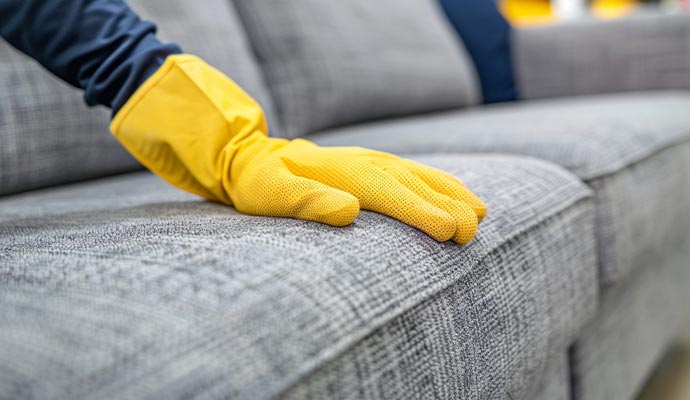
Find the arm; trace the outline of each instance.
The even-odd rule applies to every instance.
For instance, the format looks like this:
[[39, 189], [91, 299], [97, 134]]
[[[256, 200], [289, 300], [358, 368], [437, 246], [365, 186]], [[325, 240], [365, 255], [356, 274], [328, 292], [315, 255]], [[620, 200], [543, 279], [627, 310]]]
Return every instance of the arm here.
[[162, 65], [168, 55], [180, 53], [180, 49], [175, 44], [163, 44], [155, 38], [155, 25], [140, 20], [122, 0], [74, 0], [64, 1], [42, 0], [0, 0], [0, 34], [13, 46], [35, 59], [53, 73], [73, 86], [83, 89], [86, 102], [90, 105], [101, 104], [112, 108], [114, 115], [140, 85]]
[[155, 26], [141, 21], [121, 0], [0, 0], [1, 33], [15, 46], [40, 62], [63, 80], [84, 89], [87, 103], [109, 105], [114, 109], [111, 131], [130, 153], [149, 169], [177, 187], [216, 202], [232, 205], [240, 212], [253, 215], [298, 218], [342, 227], [353, 222], [361, 207], [387, 215], [420, 229], [439, 241], [470, 242], [487, 207], [453, 176], [393, 155], [357, 148], [321, 148], [308, 141], [268, 138], [263, 109], [229, 78], [197, 57], [179, 53], [177, 46], [161, 44], [154, 36]]
[[522, 97], [526, 99], [646, 90], [681, 89], [690, 88], [690, 14], [667, 15], [657, 14], [644, 14], [617, 20], [608, 21], [588, 20], [538, 27], [515, 29], [512, 41], [512, 48], [518, 84]]

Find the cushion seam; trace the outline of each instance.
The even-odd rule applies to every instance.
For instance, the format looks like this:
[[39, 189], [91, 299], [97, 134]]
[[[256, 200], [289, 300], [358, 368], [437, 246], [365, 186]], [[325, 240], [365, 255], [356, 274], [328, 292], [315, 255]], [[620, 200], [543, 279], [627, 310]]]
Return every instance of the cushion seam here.
[[687, 143], [690, 143], [690, 130], [686, 130], [684, 135], [677, 139], [661, 144], [649, 151], [642, 149], [629, 156], [627, 160], [615, 163], [615, 166], [605, 169], [598, 173], [583, 174], [581, 178], [585, 183], [599, 179], [607, 178], [635, 165], [641, 163], [654, 157], [660, 153], [673, 147]]

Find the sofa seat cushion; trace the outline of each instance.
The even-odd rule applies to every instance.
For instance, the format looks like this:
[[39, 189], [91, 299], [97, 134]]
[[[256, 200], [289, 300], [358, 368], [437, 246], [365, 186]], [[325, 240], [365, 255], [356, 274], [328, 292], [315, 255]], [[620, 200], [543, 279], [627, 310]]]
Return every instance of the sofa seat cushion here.
[[616, 282], [638, 266], [641, 254], [664, 254], [669, 246], [686, 237], [690, 231], [690, 92], [651, 92], [516, 103], [356, 126], [314, 135], [310, 138], [323, 145], [358, 145], [396, 153], [496, 152], [527, 155], [551, 161], [570, 170], [595, 189], [597, 208], [597, 224], [602, 283], [609, 284]]
[[363, 212], [353, 225], [342, 229], [298, 220], [246, 216], [224, 206], [207, 202], [174, 189], [148, 173], [139, 173], [0, 199], [0, 397], [115, 398], [161, 398], [186, 397], [260, 399], [280, 394], [321, 398], [412, 398], [429, 389], [446, 398], [498, 398], [510, 393], [517, 398], [533, 392], [551, 354], [572, 342], [597, 305], [594, 212], [590, 190], [566, 170], [542, 161], [522, 158], [445, 155], [418, 159], [457, 175], [486, 200], [490, 209], [474, 242], [465, 246], [437, 242], [407, 225], [375, 213]]

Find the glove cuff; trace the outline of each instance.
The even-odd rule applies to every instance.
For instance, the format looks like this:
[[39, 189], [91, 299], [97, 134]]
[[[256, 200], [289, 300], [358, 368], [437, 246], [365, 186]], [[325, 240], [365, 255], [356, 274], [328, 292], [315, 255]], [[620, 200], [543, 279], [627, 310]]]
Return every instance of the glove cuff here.
[[110, 126], [111, 132], [144, 166], [179, 188], [213, 200], [229, 204], [230, 199], [224, 188], [229, 182], [233, 159], [244, 141], [257, 135], [266, 136], [266, 124], [262, 108], [234, 82], [196, 56], [182, 54], [169, 56], [161, 67], [141, 85], [115, 116]]

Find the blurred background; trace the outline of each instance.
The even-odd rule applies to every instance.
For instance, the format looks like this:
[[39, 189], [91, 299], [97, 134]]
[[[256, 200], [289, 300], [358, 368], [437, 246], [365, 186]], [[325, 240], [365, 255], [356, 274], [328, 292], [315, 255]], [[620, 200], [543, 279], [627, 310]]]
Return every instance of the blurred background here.
[[633, 13], [645, 10], [654, 9], [669, 11], [690, 11], [690, 0], [499, 0], [500, 9], [504, 15], [515, 26], [521, 26], [547, 24], [567, 20], [590, 17], [605, 19], [618, 18]]
[[[526, 26], [545, 25], [586, 18], [607, 19], [621, 18], [637, 13], [658, 11], [667, 13], [672, 12], [690, 12], [690, 0], [497, 0], [501, 12], [513, 25], [522, 27]], [[669, 350], [656, 370], [650, 377], [637, 400], [690, 400], [690, 327], [686, 327], [685, 339]]]

